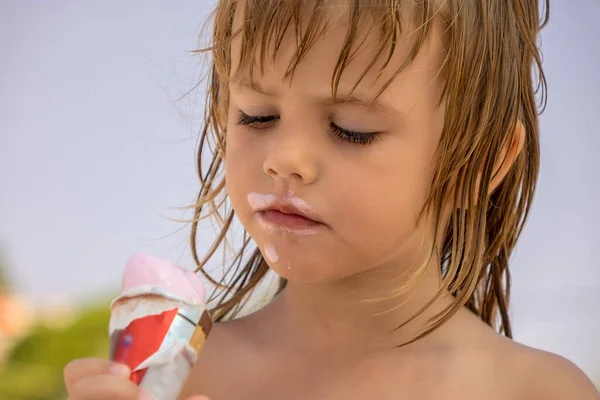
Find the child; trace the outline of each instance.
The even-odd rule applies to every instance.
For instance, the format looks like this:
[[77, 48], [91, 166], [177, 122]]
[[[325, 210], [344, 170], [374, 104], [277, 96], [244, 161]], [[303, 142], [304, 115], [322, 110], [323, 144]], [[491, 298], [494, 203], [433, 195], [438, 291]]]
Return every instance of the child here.
[[[197, 157], [202, 184], [192, 236], [194, 255], [201, 268], [224, 240], [237, 217], [245, 229], [243, 241], [226, 274], [217, 284], [212, 315], [217, 322], [180, 399], [203, 394], [213, 399], [600, 399], [591, 382], [570, 361], [511, 342], [508, 300], [510, 285], [508, 262], [531, 205], [538, 171], [539, 143], [535, 92], [545, 85], [536, 43], [540, 26], [537, 0], [406, 0], [219, 0], [214, 17], [212, 64], [206, 123]], [[70, 363], [64, 375], [71, 399], [136, 399], [145, 396], [109, 361], [84, 359]], [[277, 293], [269, 304], [247, 317], [239, 314], [249, 295], [267, 279], [269, 269], [281, 276]], [[223, 227], [208, 256], [201, 260], [195, 253], [196, 223], [208, 214], [216, 217]], [[205, 154], [212, 156], [208, 170], [202, 169]], [[540, 83], [536, 86], [532, 66]]]

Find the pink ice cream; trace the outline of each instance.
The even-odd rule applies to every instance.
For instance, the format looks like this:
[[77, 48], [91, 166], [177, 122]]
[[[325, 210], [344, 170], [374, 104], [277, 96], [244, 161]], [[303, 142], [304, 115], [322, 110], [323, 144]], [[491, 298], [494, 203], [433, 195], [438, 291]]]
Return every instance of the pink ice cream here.
[[205, 302], [205, 291], [203, 283], [199, 276], [192, 271], [187, 270], [179, 266], [175, 266], [168, 260], [163, 260], [150, 255], [142, 254], [135, 254], [128, 260], [123, 274], [121, 295], [124, 296], [152, 292], [159, 292], [156, 294], [164, 294], [173, 296], [186, 302], [192, 304], [199, 304]]

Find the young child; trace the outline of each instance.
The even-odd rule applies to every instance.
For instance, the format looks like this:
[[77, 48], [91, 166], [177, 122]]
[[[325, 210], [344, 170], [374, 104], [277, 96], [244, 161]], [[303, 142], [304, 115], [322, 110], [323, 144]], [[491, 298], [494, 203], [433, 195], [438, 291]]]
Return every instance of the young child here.
[[[245, 230], [241, 246], [221, 282], [206, 274], [217, 286], [212, 314], [216, 324], [180, 399], [200, 399], [203, 394], [214, 400], [325, 399], [600, 399], [587, 376], [565, 359], [512, 342], [508, 305], [510, 282], [508, 262], [529, 211], [538, 173], [539, 147], [536, 91], [545, 85], [536, 43], [541, 24], [537, 0], [412, 0], [219, 0], [214, 16], [212, 62], [206, 119], [197, 159], [202, 182], [191, 245], [200, 268], [215, 253], [238, 218]], [[106, 360], [86, 359], [70, 362], [64, 373], [71, 400], [146, 398], [125, 376], [128, 372]], [[239, 311], [256, 288], [263, 288], [270, 269], [281, 277], [277, 293], [266, 307], [243, 317]], [[197, 222], [211, 214], [223, 227], [208, 255], [201, 260], [195, 252]]]

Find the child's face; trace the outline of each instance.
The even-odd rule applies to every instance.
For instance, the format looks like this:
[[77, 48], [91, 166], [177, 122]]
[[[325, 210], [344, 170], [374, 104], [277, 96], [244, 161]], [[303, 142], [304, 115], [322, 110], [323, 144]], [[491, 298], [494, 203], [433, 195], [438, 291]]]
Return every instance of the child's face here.
[[[236, 78], [234, 65], [230, 87], [226, 158], [227, 191], [237, 215], [276, 272], [292, 281], [315, 282], [338, 279], [376, 268], [392, 267], [401, 270], [421, 263], [430, 249], [432, 222], [426, 217], [418, 222], [435, 170], [435, 154], [444, 121], [443, 107], [436, 107], [443, 83], [438, 73], [443, 56], [440, 37], [434, 32], [416, 60], [384, 91], [378, 101], [387, 108], [379, 110], [356, 103], [333, 104], [331, 100], [331, 78], [347, 28], [342, 24], [317, 42], [299, 66], [290, 84], [280, 81], [296, 48], [292, 37], [287, 37], [274, 64], [267, 68], [263, 77], [255, 79], [267, 94], [250, 89], [245, 81]], [[277, 196], [297, 196], [306, 202], [318, 215], [323, 224], [312, 230], [299, 233], [265, 227], [258, 212], [254, 213], [247, 196], [252, 193], [271, 194]], [[377, 64], [355, 91], [356, 97], [370, 101], [381, 86], [403, 62], [410, 44], [400, 43], [390, 67], [376, 81]], [[361, 51], [346, 69], [339, 86], [339, 97], [343, 99], [373, 57], [377, 38], [376, 34], [369, 37]], [[232, 47], [232, 60], [238, 60], [241, 40], [237, 38]], [[360, 134], [342, 134], [336, 127]], [[253, 124], [248, 125], [252, 117], [263, 117]], [[241, 112], [250, 117], [240, 122]]]

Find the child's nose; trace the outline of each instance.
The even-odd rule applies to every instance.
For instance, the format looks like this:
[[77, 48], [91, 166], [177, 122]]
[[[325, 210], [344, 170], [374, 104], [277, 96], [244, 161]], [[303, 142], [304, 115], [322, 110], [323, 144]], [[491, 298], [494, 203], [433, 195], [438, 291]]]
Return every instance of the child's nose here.
[[282, 178], [288, 180], [299, 180], [302, 184], [307, 185], [313, 183], [317, 178], [319, 174], [316, 157], [318, 144], [312, 139], [299, 131], [288, 135], [282, 134], [279, 138], [274, 138], [268, 151], [263, 166], [264, 172], [274, 178]]

